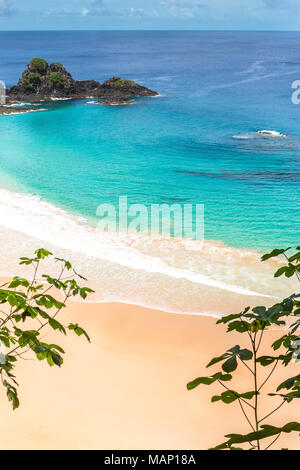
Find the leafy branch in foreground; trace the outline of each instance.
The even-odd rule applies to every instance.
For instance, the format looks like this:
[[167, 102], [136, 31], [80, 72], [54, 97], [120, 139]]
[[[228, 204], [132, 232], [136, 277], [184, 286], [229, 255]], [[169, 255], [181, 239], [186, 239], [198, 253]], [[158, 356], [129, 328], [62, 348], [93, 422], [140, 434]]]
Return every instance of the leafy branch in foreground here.
[[[300, 432], [300, 422], [291, 422], [281, 427], [277, 427], [265, 424], [266, 420], [279, 410], [282, 406], [300, 397], [300, 374], [287, 379], [277, 387], [276, 393], [268, 393], [268, 397], [274, 397], [278, 401], [271, 411], [263, 416], [259, 416], [260, 410], [259, 406], [263, 388], [273, 375], [277, 367], [286, 367], [293, 361], [297, 363], [300, 359], [300, 338], [299, 334], [300, 322], [300, 294], [294, 294], [269, 308], [262, 306], [253, 308], [247, 307], [242, 313], [225, 316], [218, 320], [216, 324], [227, 324], [227, 332], [234, 331], [246, 335], [250, 345], [250, 349], [243, 349], [238, 345], [231, 348], [219, 357], [213, 358], [206, 367], [210, 367], [220, 363], [222, 371], [208, 377], [198, 377], [187, 384], [187, 389], [191, 390], [202, 384], [209, 385], [217, 382], [225, 391], [212, 397], [211, 402], [221, 401], [226, 404], [237, 402], [245, 419], [251, 430], [249, 434], [226, 434], [227, 441], [217, 446], [211, 450], [246, 450], [239, 445], [250, 444], [249, 450], [266, 450], [271, 448], [283, 433]], [[290, 249], [276, 249], [262, 257], [263, 262], [275, 257], [284, 256], [286, 263], [275, 272], [275, 277], [285, 276], [289, 278], [295, 275], [300, 282], [300, 245], [294, 254], [289, 257], [287, 253]], [[239, 392], [230, 388], [226, 383], [232, 380], [232, 374], [240, 365], [246, 367], [253, 381], [253, 389], [245, 392]], [[281, 336], [271, 345], [275, 355], [267, 355], [259, 356], [259, 351], [263, 343], [265, 331], [275, 327], [285, 333]], [[263, 380], [259, 382], [259, 369], [270, 368]]]
[[[0, 371], [2, 384], [6, 389], [8, 400], [12, 402], [13, 409], [19, 408], [19, 402], [16, 377], [13, 372], [16, 362], [20, 359], [25, 359], [25, 354], [31, 351], [39, 361], [46, 360], [50, 367], [55, 366], [60, 367], [63, 363], [63, 357], [64, 351], [59, 345], [47, 343], [41, 340], [41, 331], [48, 327], [66, 335], [68, 330], [73, 331], [79, 336], [84, 335], [90, 343], [90, 338], [84, 329], [77, 324], [64, 325], [57, 318], [66, 305], [67, 300], [71, 297], [79, 295], [83, 300], [93, 291], [87, 287], [81, 287], [76, 280], [87, 281], [74, 270], [70, 262], [60, 258], [53, 258], [58, 266], [58, 274], [57, 278], [43, 273], [39, 279], [41, 264], [47, 258], [51, 258], [54, 254], [44, 249], [39, 249], [34, 254], [34, 258], [20, 258], [20, 264], [33, 267], [33, 276], [31, 281], [20, 277], [14, 277], [12, 281], [0, 286], [0, 344], [1, 348], [0, 359]], [[30, 323], [30, 329], [24, 329], [24, 323]], [[55, 297], [55, 293], [59, 295], [59, 300]]]

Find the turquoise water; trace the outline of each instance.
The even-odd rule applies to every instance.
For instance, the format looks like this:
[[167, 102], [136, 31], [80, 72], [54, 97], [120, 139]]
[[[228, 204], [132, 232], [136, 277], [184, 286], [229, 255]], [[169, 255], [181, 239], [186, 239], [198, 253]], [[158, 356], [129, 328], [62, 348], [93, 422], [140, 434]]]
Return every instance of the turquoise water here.
[[[129, 202], [145, 204], [178, 201], [205, 204], [206, 239], [221, 240], [232, 246], [264, 250], [279, 244], [294, 244], [298, 242], [299, 208], [300, 131], [299, 127], [300, 107], [291, 104], [291, 82], [300, 77], [300, 33], [99, 33], [67, 32], [56, 38], [54, 33], [40, 33], [41, 46], [37, 49], [35, 33], [0, 33], [7, 47], [4, 57], [0, 58], [1, 77], [11, 84], [16, 81], [28, 60], [38, 52], [48, 59], [63, 60], [76, 78], [94, 78], [102, 80], [115, 73], [135, 79], [161, 93], [162, 97], [137, 100], [133, 106], [109, 108], [87, 104], [88, 100], [76, 102], [52, 103], [48, 112], [2, 118], [0, 124], [1, 137], [0, 160], [1, 170], [12, 176], [29, 191], [73, 212], [91, 218], [95, 216], [97, 206], [103, 202], [116, 203], [119, 195], [128, 195]], [[285, 139], [252, 138], [241, 140], [232, 138], [262, 129], [276, 130], [287, 135]], [[78, 46], [72, 49], [72, 40]]]
[[[38, 196], [69, 213], [82, 216], [92, 225], [96, 222], [96, 208], [103, 203], [117, 204], [120, 195], [128, 195], [128, 203], [194, 203], [205, 205], [205, 239], [223, 242], [230, 247], [264, 251], [274, 247], [299, 244], [300, 148], [300, 106], [291, 104], [292, 82], [300, 77], [300, 33], [229, 33], [177, 32], [74, 32], [14, 33], [0, 33], [4, 46], [0, 59], [0, 77], [10, 85], [15, 83], [32, 56], [42, 56], [49, 60], [62, 61], [75, 78], [103, 80], [115, 75], [133, 79], [159, 92], [160, 97], [137, 99], [132, 106], [108, 107], [94, 105], [88, 100], [43, 103], [44, 112], [0, 117], [1, 144], [0, 149], [1, 186]], [[238, 284], [242, 269], [231, 275], [202, 268], [199, 260], [193, 265], [191, 252], [187, 258], [178, 250], [174, 256], [171, 248], [155, 255], [171, 266], [198, 273], [204, 270], [206, 275]], [[255, 134], [262, 129], [278, 131], [285, 136], [269, 138]], [[248, 286], [249, 279], [245, 278], [241, 285]]]
[[201, 108], [201, 103], [192, 111], [185, 108], [184, 99], [166, 96], [155, 99], [137, 100], [133, 106], [111, 108], [89, 104], [85, 101], [50, 105], [48, 112], [2, 117], [1, 122], [1, 142], [0, 159], [1, 169], [25, 186], [28, 192], [39, 195], [58, 206], [91, 219], [95, 218], [97, 206], [102, 203], [118, 204], [119, 195], [128, 195], [128, 203], [140, 203], [144, 204], [181, 202], [188, 203], [203, 203], [205, 207], [205, 235], [207, 239], [222, 240], [228, 245], [245, 248], [267, 249], [273, 246], [297, 243], [298, 231], [299, 185], [299, 143], [297, 137], [233, 139], [233, 135], [241, 135], [264, 127], [286, 132], [290, 130], [282, 123], [265, 125], [253, 116], [250, 123], [240, 122], [233, 127], [232, 117], [238, 109], [211, 116]]

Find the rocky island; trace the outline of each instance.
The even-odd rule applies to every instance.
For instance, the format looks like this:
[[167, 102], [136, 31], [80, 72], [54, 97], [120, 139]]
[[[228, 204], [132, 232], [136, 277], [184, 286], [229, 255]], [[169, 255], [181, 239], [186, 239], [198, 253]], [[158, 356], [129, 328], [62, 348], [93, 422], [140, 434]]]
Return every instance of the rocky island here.
[[99, 104], [113, 105], [130, 104], [133, 98], [155, 96], [159, 94], [131, 80], [127, 80], [117, 77], [110, 78], [102, 84], [96, 80], [76, 81], [61, 63], [57, 62], [50, 64], [44, 59], [38, 58], [33, 58], [23, 73], [17, 85], [9, 89], [7, 93], [8, 104], [17, 101], [25, 101], [30, 103], [57, 99], [77, 99], [92, 98], [99, 99]]

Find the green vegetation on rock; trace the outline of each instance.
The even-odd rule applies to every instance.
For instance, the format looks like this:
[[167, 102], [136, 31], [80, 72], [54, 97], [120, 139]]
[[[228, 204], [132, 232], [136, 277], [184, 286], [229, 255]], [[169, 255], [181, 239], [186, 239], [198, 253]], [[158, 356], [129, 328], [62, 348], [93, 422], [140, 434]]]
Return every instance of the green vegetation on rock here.
[[46, 72], [48, 65], [47, 61], [45, 59], [41, 58], [33, 58], [30, 63], [32, 69], [39, 73], [43, 73]]
[[35, 85], [31, 82], [30, 81], [28, 78], [23, 78], [22, 81], [23, 88], [27, 91], [33, 91], [35, 89]]
[[47, 75], [51, 83], [51, 87], [52, 86], [55, 88], [62, 88], [64, 84], [64, 81], [63, 76], [61, 72], [51, 72]]
[[32, 73], [31, 73], [27, 75], [27, 79], [28, 79], [30, 83], [35, 84], [41, 83], [40, 82], [40, 75], [38, 73], [34, 72]]
[[128, 103], [129, 97], [152, 96], [157, 94], [143, 86], [139, 85], [133, 81], [114, 76], [102, 83], [94, 80], [85, 80], [81, 81], [75, 80], [61, 62], [48, 63], [44, 58], [33, 58], [29, 63], [21, 78], [16, 86], [11, 87], [8, 93], [11, 99], [16, 99], [23, 100], [35, 95], [34, 100], [51, 98], [53, 93], [57, 97], [79, 98], [92, 96], [105, 99], [107, 104], [114, 102], [120, 104]]
[[37, 85], [39, 85], [41, 81], [40, 76], [39, 74], [35, 72], [31, 72], [31, 73], [24, 74], [22, 78], [22, 84], [25, 90], [28, 91], [33, 91], [36, 89]]
[[111, 81], [109, 84], [110, 86], [115, 87], [124, 87], [125, 85], [129, 86], [133, 86], [136, 84], [132, 81], [123, 79], [117, 79], [119, 80]]

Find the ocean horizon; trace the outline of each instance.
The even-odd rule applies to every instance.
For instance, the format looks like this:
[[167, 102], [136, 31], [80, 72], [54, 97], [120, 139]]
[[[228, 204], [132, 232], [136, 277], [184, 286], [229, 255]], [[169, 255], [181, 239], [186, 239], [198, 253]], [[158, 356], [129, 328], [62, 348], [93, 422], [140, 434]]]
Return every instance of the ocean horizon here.
[[[49, 62], [61, 61], [76, 80], [94, 79], [102, 82], [113, 76], [131, 79], [158, 92], [160, 96], [135, 99], [133, 105], [109, 107], [95, 105], [92, 98], [62, 102], [54, 101], [42, 103], [44, 112], [0, 116], [0, 194], [1, 232], [10, 249], [0, 257], [6, 274], [14, 274], [16, 255], [25, 255], [39, 243], [61, 250], [75, 259], [98, 292], [93, 301], [117, 301], [148, 306], [174, 312], [216, 315], [222, 313], [206, 306], [206, 299], [218, 291], [217, 297], [245, 295], [245, 302], [251, 298], [283, 295], [290, 290], [289, 283], [272, 279], [273, 266], [260, 265], [260, 255], [270, 249], [297, 245], [299, 230], [295, 217], [299, 209], [300, 133], [298, 122], [300, 107], [292, 103], [292, 83], [300, 78], [300, 32], [168, 31], [57, 31], [1, 33], [0, 79], [9, 87], [15, 85], [32, 57], [43, 57]], [[101, 235], [95, 230], [98, 204], [118, 204], [119, 197], [126, 195], [130, 204], [203, 204], [205, 209], [205, 242], [146, 234], [107, 233]], [[264, 129], [274, 134], [261, 134]]]

